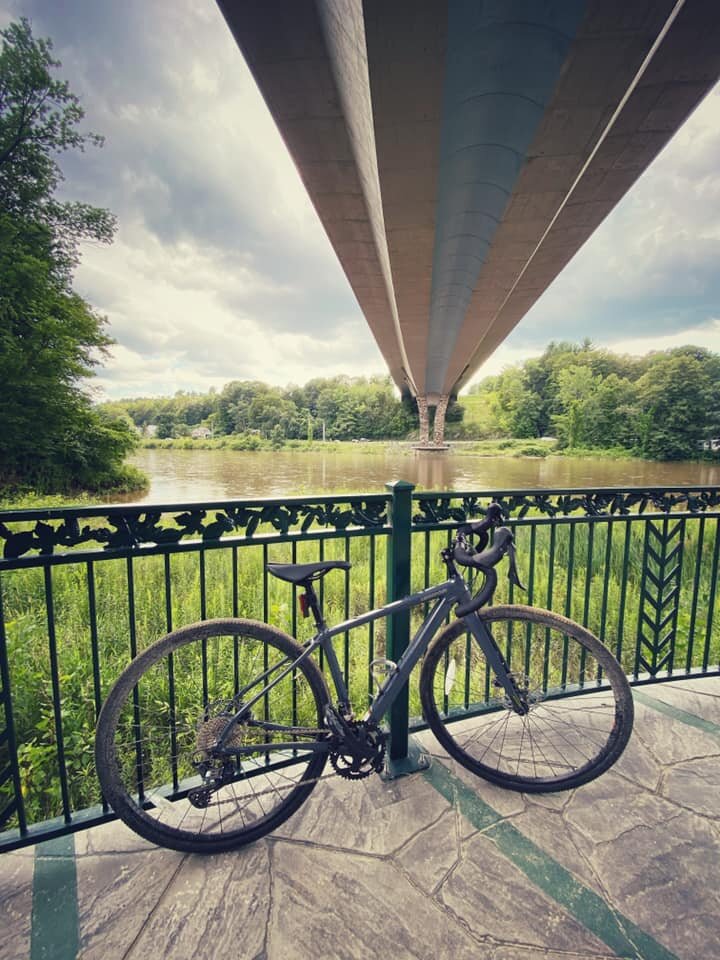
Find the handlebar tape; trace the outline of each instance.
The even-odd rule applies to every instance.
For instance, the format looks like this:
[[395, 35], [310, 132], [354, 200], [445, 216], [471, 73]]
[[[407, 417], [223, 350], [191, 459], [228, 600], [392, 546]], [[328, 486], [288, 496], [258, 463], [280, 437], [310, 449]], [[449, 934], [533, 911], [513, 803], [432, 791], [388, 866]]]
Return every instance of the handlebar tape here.
[[492, 546], [478, 553], [471, 554], [460, 547], [456, 546], [453, 553], [454, 560], [461, 565], [481, 569], [495, 566], [507, 552], [508, 547], [514, 538], [510, 529], [506, 527], [501, 527], [496, 530]]
[[471, 554], [456, 545], [453, 555], [456, 562], [462, 565], [479, 569], [485, 574], [485, 582], [478, 594], [465, 604], [458, 605], [455, 610], [455, 616], [463, 617], [485, 605], [491, 599], [497, 584], [497, 574], [493, 568], [508, 551], [513, 542], [513, 535], [509, 528], [501, 527], [496, 530], [493, 545], [489, 548], [479, 553]]

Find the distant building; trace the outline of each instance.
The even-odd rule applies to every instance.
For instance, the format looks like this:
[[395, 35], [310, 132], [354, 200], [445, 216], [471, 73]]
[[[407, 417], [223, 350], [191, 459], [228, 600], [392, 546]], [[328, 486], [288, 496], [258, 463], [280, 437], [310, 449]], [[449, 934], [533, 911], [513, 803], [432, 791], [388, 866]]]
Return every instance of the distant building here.
[[209, 428], [202, 426], [194, 428], [191, 432], [191, 438], [196, 439], [207, 439], [213, 437], [213, 431]]
[[156, 424], [147, 424], [144, 429], [144, 435], [147, 437], [152, 438], [156, 437], [158, 428]]

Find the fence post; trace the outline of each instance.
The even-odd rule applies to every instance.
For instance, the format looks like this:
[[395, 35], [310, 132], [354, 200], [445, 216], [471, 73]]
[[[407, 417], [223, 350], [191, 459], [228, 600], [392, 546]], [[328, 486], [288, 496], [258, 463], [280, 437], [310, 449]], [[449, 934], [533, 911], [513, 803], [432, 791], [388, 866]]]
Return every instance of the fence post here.
[[[8, 660], [2, 597], [0, 590], [0, 707], [4, 707], [3, 715], [5, 726], [0, 732], [0, 744], [4, 742], [6, 746], [3, 752], [7, 755], [8, 766], [4, 769], [0, 769], [0, 783], [11, 781], [13, 796], [4, 806], [0, 805], [0, 831], [2, 830], [13, 815], [17, 817], [18, 830], [21, 837], [27, 833], [27, 825], [22, 795], [14, 725]], [[4, 802], [0, 797], [0, 804]]]
[[[391, 491], [390, 515], [391, 535], [388, 542], [387, 559], [387, 601], [392, 602], [408, 595], [410, 590], [412, 498], [413, 484], [401, 480], [386, 484], [386, 488]], [[408, 755], [409, 698], [406, 686], [392, 705], [390, 712], [390, 730], [389, 757], [391, 761], [402, 760]], [[409, 644], [410, 610], [394, 614], [388, 619], [387, 632], [387, 657], [394, 662], [398, 661]]]
[[[398, 600], [410, 594], [411, 582], [411, 536], [413, 484], [402, 480], [385, 485], [392, 495], [389, 518], [392, 531], [388, 541], [387, 558], [387, 602]], [[394, 702], [389, 713], [390, 735], [385, 774], [389, 779], [427, 766], [427, 761], [409, 738], [409, 691], [406, 685]], [[388, 618], [386, 656], [396, 663], [408, 647], [410, 638], [410, 610], [393, 614]]]

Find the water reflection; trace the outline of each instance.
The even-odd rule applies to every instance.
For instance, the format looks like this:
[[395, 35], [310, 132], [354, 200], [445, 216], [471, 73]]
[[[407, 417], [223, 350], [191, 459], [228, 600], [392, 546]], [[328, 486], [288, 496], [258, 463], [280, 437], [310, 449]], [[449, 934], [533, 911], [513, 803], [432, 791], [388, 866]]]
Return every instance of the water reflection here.
[[165, 503], [344, 492], [382, 492], [387, 482], [402, 478], [425, 490], [499, 490], [532, 488], [720, 485], [720, 467], [706, 463], [652, 463], [640, 460], [619, 461], [586, 459], [477, 457], [453, 451], [445, 454], [420, 454], [400, 445], [370, 453], [281, 451], [275, 452], [252, 452], [221, 450], [140, 450], [130, 460], [151, 477], [151, 485], [146, 496], [126, 498], [138, 502]]

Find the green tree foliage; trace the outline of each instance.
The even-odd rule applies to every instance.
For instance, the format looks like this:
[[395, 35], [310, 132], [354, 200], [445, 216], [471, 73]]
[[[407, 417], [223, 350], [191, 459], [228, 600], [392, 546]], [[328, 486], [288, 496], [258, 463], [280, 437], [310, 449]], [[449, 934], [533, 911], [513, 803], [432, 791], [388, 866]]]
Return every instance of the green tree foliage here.
[[388, 377], [338, 377], [312, 380], [304, 386], [273, 387], [258, 381], [231, 381], [219, 393], [199, 394], [177, 394], [171, 398], [144, 398], [115, 401], [104, 405], [104, 409], [116, 416], [129, 416], [139, 431], [146, 431], [148, 426], [154, 425], [158, 438], [184, 436], [191, 427], [207, 425], [218, 435], [253, 435], [270, 440], [276, 445], [287, 439], [309, 439], [321, 437], [324, 423], [326, 439], [404, 439], [417, 425], [417, 415], [411, 406], [398, 398]]
[[581, 344], [551, 343], [541, 357], [511, 368], [476, 385], [471, 392], [494, 417], [498, 436], [539, 437], [553, 432], [565, 449], [604, 449], [618, 446], [643, 457], [654, 459], [680, 459], [698, 456], [703, 441], [720, 435], [720, 356], [703, 349], [690, 346], [640, 357], [620, 356], [586, 341]]
[[109, 414], [96, 412], [82, 384], [112, 342], [104, 332], [104, 321], [71, 289], [72, 269], [77, 261], [79, 243], [86, 238], [109, 242], [115, 225], [111, 214], [83, 204], [58, 202], [53, 195], [62, 175], [56, 159], [59, 153], [101, 142], [94, 134], [82, 134], [76, 129], [84, 114], [75, 96], [51, 72], [60, 65], [51, 56], [51, 41], [34, 39], [26, 19], [1, 31], [0, 80], [0, 370], [3, 389], [0, 395], [0, 486], [16, 485], [46, 490], [99, 487], [125, 479], [120, 462], [134, 443], [134, 434], [125, 421], [113, 421]]
[[59, 202], [53, 194], [64, 177], [56, 156], [68, 150], [84, 150], [87, 145], [101, 146], [104, 138], [92, 133], [83, 133], [77, 129], [85, 114], [77, 97], [70, 91], [67, 83], [53, 76], [53, 71], [61, 64], [51, 56], [52, 41], [33, 38], [29, 21], [23, 19], [0, 32], [3, 42], [0, 58], [0, 207], [9, 216], [44, 224], [50, 228], [52, 269], [66, 284], [70, 282], [72, 268], [77, 262], [78, 243], [84, 239], [111, 242], [115, 227], [114, 217], [107, 211], [79, 202]]
[[720, 357], [698, 348], [682, 348], [653, 356], [652, 362], [647, 371], [637, 382], [637, 396], [641, 413], [637, 441], [638, 450], [646, 456], [662, 459], [681, 459], [695, 456], [701, 442], [711, 436], [718, 436], [720, 400]]

